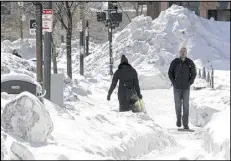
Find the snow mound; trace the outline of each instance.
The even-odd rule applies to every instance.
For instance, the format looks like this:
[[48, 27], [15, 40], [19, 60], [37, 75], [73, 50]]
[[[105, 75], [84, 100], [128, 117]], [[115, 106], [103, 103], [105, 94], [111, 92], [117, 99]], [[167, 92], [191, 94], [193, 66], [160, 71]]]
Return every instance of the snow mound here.
[[7, 154], [7, 152], [5, 144], [5, 138], [6, 136], [2, 130], [2, 126], [1, 129], [1, 160], [4, 160], [5, 154]]
[[230, 98], [229, 96], [229, 92], [227, 91], [215, 91], [211, 89], [204, 89], [206, 90], [198, 91], [196, 96], [192, 96], [190, 103], [190, 108], [189, 106], [190, 114], [190, 119], [192, 124], [196, 126], [203, 127], [208, 123], [211, 121], [213, 114], [218, 112], [224, 110], [229, 107], [230, 102], [228, 102]]
[[[205, 88], [207, 89], [198, 90], [195, 94], [193, 91], [190, 97], [190, 108], [189, 106], [190, 114], [190, 118], [191, 122], [193, 125], [203, 127], [211, 121], [213, 114], [214, 114], [221, 111], [227, 109], [225, 108], [230, 108], [230, 71], [221, 71], [215, 70], [214, 73], [215, 90], [210, 87]], [[196, 79], [200, 84], [201, 79]]]
[[208, 84], [207, 81], [205, 79], [201, 79], [197, 78], [196, 80], [195, 78], [194, 84], [193, 82], [192, 87], [206, 87], [211, 88], [207, 86], [209, 86], [209, 82]]
[[8, 40], [3, 40], [5, 41], [1, 42], [1, 53], [13, 53], [11, 52], [15, 49], [17, 49], [18, 53], [18, 54], [22, 56], [22, 58], [27, 59], [35, 58], [36, 56], [36, 40], [34, 39], [23, 39], [23, 41], [19, 39], [19, 40], [14, 41], [12, 42]]
[[[57, 154], [63, 154], [71, 160], [72, 158], [76, 158], [76, 151], [79, 151], [78, 159], [85, 159], [94, 157], [103, 159], [107, 158], [116, 159], [130, 159], [142, 154], [146, 154], [154, 150], [162, 150], [168, 147], [173, 147], [177, 145], [173, 137], [169, 135], [166, 131], [157, 125], [148, 115], [142, 114], [135, 114], [131, 112], [123, 113], [119, 113], [114, 111], [108, 110], [109, 107], [104, 105], [102, 100], [97, 101], [97, 97], [100, 94], [95, 94], [91, 102], [94, 106], [80, 106], [84, 101], [74, 103], [75, 106], [70, 113], [62, 108], [57, 111], [57, 106], [46, 100], [44, 102], [50, 113], [55, 127], [63, 127], [61, 128], [55, 128], [52, 134], [54, 141], [59, 143], [57, 146], [47, 145], [47, 149], [53, 147]], [[40, 150], [41, 154], [44, 149], [42, 146], [37, 152], [37, 154]], [[65, 149], [65, 153], [61, 149], [60, 145]], [[53, 157], [57, 159], [57, 155]]]
[[213, 115], [212, 120], [205, 126], [206, 132], [205, 130], [205, 135], [204, 146], [205, 150], [211, 153], [213, 153], [213, 155], [220, 155], [227, 160], [230, 160], [230, 108], [227, 108], [227, 109]]
[[3, 53], [2, 51], [1, 56], [1, 75], [6, 74], [8, 74], [12, 72], [15, 73], [19, 73], [28, 75], [33, 78], [35, 78], [34, 72], [35, 73], [36, 71], [36, 67], [34, 63], [20, 58], [11, 54], [12, 53]]
[[[213, 65], [215, 69], [219, 65], [215, 65], [220, 61], [225, 61], [228, 63], [219, 64], [220, 69], [230, 69], [229, 65], [230, 59], [230, 22], [220, 22], [207, 20], [198, 16], [193, 12], [180, 6], [173, 5], [165, 11], [162, 11], [159, 17], [152, 21], [150, 17], [139, 16], [133, 19], [131, 23], [126, 26], [123, 30], [114, 34], [113, 45], [114, 71], [116, 70], [122, 54], [126, 55], [131, 65], [137, 69], [138, 73], [141, 77], [146, 74], [151, 76], [152, 81], [154, 77], [159, 83], [155, 82], [157, 88], [164, 87], [169, 88], [170, 84], [166, 74], [172, 59], [178, 56], [180, 46], [185, 46], [188, 51], [188, 57], [194, 60], [200, 61], [202, 65], [207, 67]], [[99, 75], [99, 73], [105, 76], [109, 74], [109, 64], [108, 43], [105, 44], [96, 49], [94, 53], [86, 58], [85, 62], [86, 66], [86, 73], [90, 73], [94, 75]], [[140, 82], [145, 86], [151, 80], [145, 79]], [[155, 85], [148, 87], [142, 87], [145, 89], [155, 87]], [[80, 65], [74, 65], [78, 67]]]
[[16, 142], [13, 142], [10, 148], [11, 150], [12, 159], [17, 160], [35, 160], [34, 156], [33, 155], [28, 149], [27, 147], [23, 146], [23, 145]]
[[27, 92], [24, 92], [20, 94], [14, 99], [5, 105], [2, 116], [2, 120], [1, 124], [5, 131], [26, 141], [28, 141], [34, 143], [44, 143], [47, 139], [48, 135], [49, 136], [53, 129], [53, 125], [52, 121], [48, 112], [44, 106], [39, 100], [38, 98], [31, 94]]
[[58, 158], [58, 160], [69, 160], [68, 157], [64, 156], [66, 155], [61, 154]]

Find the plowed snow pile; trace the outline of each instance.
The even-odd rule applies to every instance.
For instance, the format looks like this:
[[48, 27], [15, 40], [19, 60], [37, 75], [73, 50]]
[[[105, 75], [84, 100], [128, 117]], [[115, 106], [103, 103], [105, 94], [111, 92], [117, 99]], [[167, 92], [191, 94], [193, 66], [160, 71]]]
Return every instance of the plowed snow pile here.
[[[219, 22], [198, 17], [192, 12], [184, 8], [175, 5], [161, 13], [159, 17], [153, 21], [148, 17], [141, 16], [136, 18], [123, 30], [114, 35], [113, 42], [114, 72], [118, 65], [122, 54], [126, 55], [131, 63], [138, 71], [141, 89], [154, 89], [142, 91], [143, 97], [148, 114], [127, 112], [122, 113], [118, 112], [119, 105], [115, 90], [109, 103], [106, 98], [108, 89], [111, 79], [108, 75], [109, 67], [109, 53], [108, 44], [98, 45], [91, 43], [90, 50], [92, 54], [85, 58], [85, 76], [79, 76], [79, 56], [78, 41], [73, 41], [72, 56], [73, 66], [73, 80], [65, 78], [64, 101], [64, 107], [60, 107], [45, 99], [43, 106], [39, 103], [38, 99], [30, 95], [22, 96], [23, 94], [17, 96], [1, 93], [1, 117], [5, 120], [1, 127], [1, 159], [67, 159], [136, 159], [147, 154], [151, 154], [150, 159], [157, 159], [156, 154], [167, 159], [172, 158], [181, 159], [185, 156], [193, 160], [206, 158], [208, 154], [221, 156], [221, 158], [230, 159], [230, 139], [228, 135], [230, 117], [229, 113], [230, 97], [229, 93], [230, 89], [227, 71], [218, 72], [218, 70], [229, 70], [230, 58], [230, 22]], [[176, 131], [173, 95], [172, 89], [156, 89], [154, 88], [169, 88], [170, 84], [167, 73], [171, 60], [178, 55], [180, 46], [185, 46], [188, 50], [189, 57], [193, 59], [199, 68], [205, 66], [209, 69], [211, 64], [215, 69], [215, 89], [206, 88], [199, 91], [192, 91], [191, 107], [190, 129], [204, 129], [203, 138], [198, 132], [187, 134]], [[35, 78], [35, 63], [25, 60], [34, 57], [35, 41], [29, 39], [22, 42], [18, 41], [13, 42], [5, 41], [1, 43], [1, 76], [7, 73], [23, 73]], [[65, 45], [61, 44], [57, 49], [59, 73], [66, 73], [66, 62]], [[14, 48], [19, 49], [19, 53], [26, 59], [14, 57], [11, 53]], [[37, 130], [41, 132], [38, 127], [42, 127], [43, 135], [36, 137]], [[25, 133], [17, 133], [23, 125]], [[27, 120], [31, 120], [36, 124], [30, 125]], [[174, 130], [179, 134], [172, 134], [170, 129]], [[202, 157], [200, 151], [204, 152], [204, 147], [206, 152]], [[169, 154], [166, 149], [172, 150]]]
[[[132, 22], [120, 32], [119, 32], [114, 35], [113, 44], [114, 70], [116, 70], [120, 61], [120, 57], [123, 53], [128, 57], [129, 61], [138, 71], [140, 78], [142, 89], [159, 88], [169, 88], [170, 83], [166, 77], [167, 71], [171, 60], [178, 55], [180, 46], [185, 46], [188, 50], [188, 55], [191, 59], [196, 60], [197, 65], [204, 65], [208, 68], [212, 64], [217, 70], [230, 68], [230, 22], [219, 22], [202, 18], [195, 15], [194, 12], [180, 6], [173, 5], [172, 7], [162, 12], [158, 18], [152, 21], [150, 17], [139, 16], [132, 20]], [[108, 43], [106, 43], [86, 59], [86, 66], [87, 72], [91, 72], [95, 75], [99, 75], [99, 72], [106, 76], [109, 72], [109, 56]], [[80, 68], [77, 64], [76, 69]]]

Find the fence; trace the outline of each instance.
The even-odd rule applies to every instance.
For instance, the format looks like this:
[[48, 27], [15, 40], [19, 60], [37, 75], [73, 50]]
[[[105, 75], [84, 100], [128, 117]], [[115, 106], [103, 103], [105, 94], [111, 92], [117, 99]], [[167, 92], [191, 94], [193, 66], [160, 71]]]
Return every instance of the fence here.
[[213, 90], [214, 88], [214, 70], [212, 67], [211, 70], [207, 70], [207, 72], [204, 66], [203, 69], [197, 68], [198, 77], [201, 79], [207, 80], [206, 81]]

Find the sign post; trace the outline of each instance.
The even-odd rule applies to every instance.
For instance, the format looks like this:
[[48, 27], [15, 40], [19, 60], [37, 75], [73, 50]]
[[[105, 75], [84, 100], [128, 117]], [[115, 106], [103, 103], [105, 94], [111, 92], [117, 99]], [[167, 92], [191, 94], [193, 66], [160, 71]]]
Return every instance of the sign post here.
[[45, 4], [46, 9], [43, 9], [43, 25], [44, 37], [44, 88], [46, 91], [47, 92], [45, 96], [46, 99], [50, 100], [50, 96], [51, 78], [51, 40], [52, 24], [52, 20], [53, 10], [51, 9], [52, 7], [52, 2], [45, 2], [46, 6]]

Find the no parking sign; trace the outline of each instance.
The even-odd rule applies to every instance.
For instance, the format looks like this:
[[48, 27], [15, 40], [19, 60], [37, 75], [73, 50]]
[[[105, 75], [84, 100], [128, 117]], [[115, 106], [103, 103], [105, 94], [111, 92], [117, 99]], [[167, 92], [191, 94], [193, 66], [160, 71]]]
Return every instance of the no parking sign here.
[[53, 20], [52, 18], [53, 14], [53, 10], [51, 9], [43, 9], [42, 20], [42, 25], [43, 31], [48, 32], [52, 32], [52, 26]]

